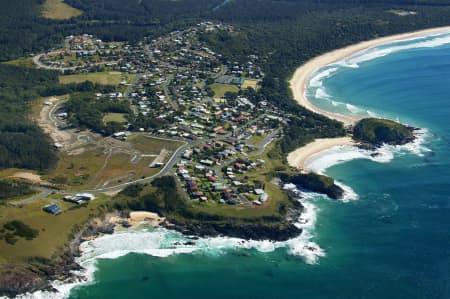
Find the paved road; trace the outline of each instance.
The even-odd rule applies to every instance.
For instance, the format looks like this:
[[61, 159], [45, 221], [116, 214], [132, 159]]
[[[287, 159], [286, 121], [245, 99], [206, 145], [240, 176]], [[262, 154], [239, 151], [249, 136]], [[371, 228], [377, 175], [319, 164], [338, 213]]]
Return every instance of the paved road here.
[[53, 192], [57, 190], [49, 188], [43, 187], [32, 187], [32, 189], [33, 189], [39, 192], [39, 193], [31, 197], [24, 199], [15, 201], [11, 201], [10, 204], [15, 205], [21, 205], [30, 203], [34, 201], [46, 198]]

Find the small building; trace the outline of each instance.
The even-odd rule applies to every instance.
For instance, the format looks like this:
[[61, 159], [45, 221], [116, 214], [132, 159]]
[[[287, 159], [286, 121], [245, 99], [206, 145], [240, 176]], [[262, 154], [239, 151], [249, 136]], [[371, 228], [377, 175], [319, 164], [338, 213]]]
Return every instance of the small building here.
[[204, 159], [206, 160], [201, 160], [200, 163], [201, 163], [208, 166], [212, 166], [214, 162], [208, 159]]
[[261, 195], [265, 193], [263, 189], [255, 189], [254, 192], [256, 195]]
[[259, 200], [261, 202], [263, 202], [267, 201], [269, 197], [267, 193], [264, 193], [260, 195]]
[[86, 201], [90, 201], [96, 198], [95, 197], [93, 194], [89, 193], [79, 193], [75, 195], [77, 196], [75, 197], [77, 197], [82, 200]]
[[60, 213], [61, 213], [61, 209], [55, 204], [50, 204], [43, 207], [43, 209], [44, 211], [54, 215], [56, 215]]

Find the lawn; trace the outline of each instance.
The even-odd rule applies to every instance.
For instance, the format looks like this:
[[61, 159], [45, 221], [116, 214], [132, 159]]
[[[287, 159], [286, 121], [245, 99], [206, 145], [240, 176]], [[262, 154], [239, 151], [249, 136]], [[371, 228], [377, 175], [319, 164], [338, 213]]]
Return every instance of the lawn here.
[[[10, 205], [3, 206], [0, 210], [0, 228], [5, 223], [14, 220], [20, 220], [32, 228], [39, 230], [39, 234], [34, 240], [26, 240], [20, 237], [14, 245], [7, 244], [4, 240], [0, 240], [0, 252], [2, 253], [0, 259], [0, 264], [6, 262], [26, 262], [26, 258], [34, 256], [38, 256], [46, 258], [50, 258], [57, 253], [61, 253], [61, 250], [68, 242], [70, 234], [75, 226], [83, 225], [88, 219], [97, 214], [101, 205], [106, 203], [107, 197], [103, 195], [100, 196], [88, 204], [79, 206], [75, 204], [65, 202], [61, 200], [64, 195], [60, 194], [51, 197], [59, 199], [45, 199], [36, 201], [19, 207]], [[52, 215], [47, 213], [42, 210], [43, 206], [53, 202], [56, 202], [63, 212], [58, 215]]]
[[126, 114], [120, 113], [108, 113], [104, 116], [103, 121], [104, 123], [113, 122], [122, 123], [126, 123], [127, 121], [127, 119], [125, 117]]
[[123, 79], [129, 82], [132, 80], [135, 75], [125, 74], [127, 73], [113, 72], [97, 72], [95, 73], [88, 73], [69, 75], [63, 75], [59, 76], [59, 80], [61, 84], [77, 83], [81, 83], [87, 81], [104, 85], [119, 85]]
[[82, 14], [82, 11], [79, 10], [74, 8], [67, 4], [62, 0], [46, 0], [44, 4], [42, 6], [42, 16], [49, 19], [62, 20], [69, 19], [75, 17], [76, 17]]
[[229, 84], [215, 83], [210, 85], [212, 90], [214, 91], [215, 97], [219, 98], [224, 96], [226, 92], [235, 92], [235, 93], [239, 92], [239, 88], [237, 86]]

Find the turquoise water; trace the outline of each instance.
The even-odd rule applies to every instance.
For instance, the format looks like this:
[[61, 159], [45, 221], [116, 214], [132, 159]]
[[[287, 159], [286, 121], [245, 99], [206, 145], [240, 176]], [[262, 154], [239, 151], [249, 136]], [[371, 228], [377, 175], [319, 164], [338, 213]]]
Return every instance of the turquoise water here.
[[[303, 256], [293, 254], [286, 248], [258, 249], [245, 249], [235, 246], [223, 247], [209, 244], [211, 249], [172, 255], [167, 252], [130, 253], [116, 258], [98, 259], [93, 283], [73, 289], [69, 298], [284, 298], [334, 299], [371, 298], [450, 299], [450, 44], [445, 44], [446, 36], [438, 36], [384, 46], [366, 53], [377, 55], [378, 50], [403, 49], [385, 56], [359, 63], [358, 67], [350, 61], [338, 66], [334, 74], [322, 80], [322, 88], [328, 96], [314, 100], [317, 105], [327, 109], [348, 113], [352, 110], [361, 116], [369, 113], [396, 119], [428, 130], [422, 149], [416, 146], [415, 151], [387, 149], [394, 153], [394, 159], [385, 164], [365, 159], [353, 160], [330, 167], [325, 171], [352, 189], [360, 198], [345, 203], [321, 198], [312, 200], [318, 211], [312, 238], [326, 253], [326, 257], [320, 257], [315, 264], [307, 264]], [[109, 249], [137, 242], [143, 251], [173, 241], [171, 238], [142, 244], [150, 235], [141, 234], [130, 237], [113, 239], [108, 243]], [[319, 86], [309, 88], [310, 94], [315, 94]], [[416, 47], [423, 41], [427, 47]], [[346, 105], [335, 102], [350, 103], [350, 111]]]

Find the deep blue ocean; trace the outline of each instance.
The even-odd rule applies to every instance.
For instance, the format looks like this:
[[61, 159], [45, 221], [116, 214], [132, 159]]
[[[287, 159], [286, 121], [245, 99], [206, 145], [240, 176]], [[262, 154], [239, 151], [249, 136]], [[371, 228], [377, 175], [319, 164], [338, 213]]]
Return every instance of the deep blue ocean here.
[[308, 90], [310, 99], [322, 108], [343, 113], [387, 117], [423, 129], [420, 143], [401, 148], [385, 148], [381, 159], [362, 159], [367, 153], [353, 154], [351, 148], [328, 152], [328, 158], [316, 161], [316, 166], [352, 190], [359, 199], [343, 202], [312, 195], [310, 201], [317, 209], [315, 226], [308, 229], [310, 240], [322, 248], [326, 255], [311, 261], [293, 243], [285, 247], [262, 244], [242, 246], [235, 240], [209, 240], [197, 245], [203, 249], [188, 253], [189, 249], [172, 250], [170, 244], [180, 236], [169, 232], [147, 230], [114, 236], [109, 236], [91, 243], [84, 264], [95, 270], [92, 274], [93, 282], [73, 288], [69, 298], [218, 298], [235, 298], [382, 299], [450, 299], [450, 35], [441, 35], [390, 44], [371, 49], [318, 71]]

